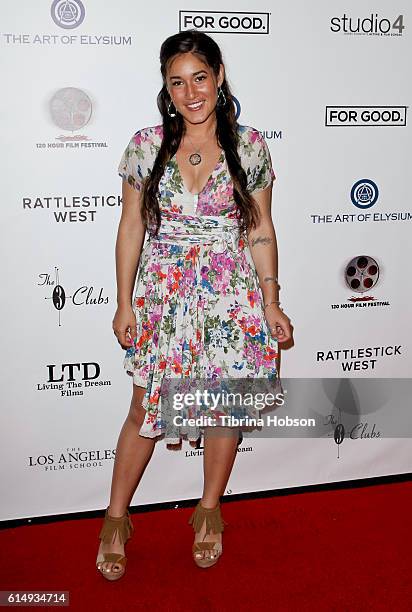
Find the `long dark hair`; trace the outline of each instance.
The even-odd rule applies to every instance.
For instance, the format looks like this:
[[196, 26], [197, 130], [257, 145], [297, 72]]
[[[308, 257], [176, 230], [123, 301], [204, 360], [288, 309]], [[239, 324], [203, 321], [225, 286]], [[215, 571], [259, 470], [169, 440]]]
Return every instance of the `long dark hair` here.
[[[191, 52], [199, 56], [213, 71], [217, 78], [219, 73], [220, 65], [223, 64], [221, 50], [215, 41], [204, 33], [194, 30], [188, 30], [171, 36], [164, 41], [161, 47], [160, 54], [161, 73], [163, 78], [163, 85], [157, 97], [157, 104], [163, 119], [163, 139], [152, 169], [143, 186], [142, 203], [142, 215], [146, 225], [155, 226], [155, 234], [158, 233], [161, 221], [160, 209], [157, 194], [160, 180], [164, 172], [167, 163], [177, 151], [182, 138], [185, 132], [183, 117], [177, 111], [175, 117], [169, 117], [168, 106], [171, 101], [166, 84], [166, 74], [169, 61], [178, 54]], [[227, 163], [233, 184], [233, 193], [236, 206], [240, 232], [246, 231], [250, 228], [255, 228], [259, 214], [255, 202], [247, 190], [247, 176], [241, 165], [238, 149], [239, 136], [232, 95], [225, 76], [221, 88], [226, 104], [217, 104], [215, 109], [217, 122], [216, 135], [219, 146], [224, 150]]]

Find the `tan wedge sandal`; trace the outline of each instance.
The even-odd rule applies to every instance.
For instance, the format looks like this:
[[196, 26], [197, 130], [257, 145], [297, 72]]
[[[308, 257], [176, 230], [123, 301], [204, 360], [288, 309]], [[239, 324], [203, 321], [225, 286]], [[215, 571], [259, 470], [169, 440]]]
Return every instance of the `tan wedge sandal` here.
[[[128, 509], [123, 517], [114, 517], [110, 516], [107, 508], [105, 514], [104, 522], [99, 535], [100, 540], [104, 543], [114, 543], [117, 534], [120, 543], [124, 545], [132, 535], [134, 529]], [[106, 553], [100, 552], [97, 557], [96, 566], [100, 573], [108, 580], [112, 581], [120, 579], [124, 575], [127, 559], [127, 557], [119, 553]], [[105, 562], [121, 565], [123, 569], [117, 570], [106, 571], [101, 566]]]
[[[224, 525], [228, 524], [222, 519], [219, 502], [216, 507], [211, 509], [203, 507], [199, 501], [188, 522], [193, 525], [193, 528], [196, 533], [200, 532], [206, 520], [206, 528], [205, 537], [212, 532], [215, 534], [222, 533], [224, 529]], [[217, 562], [223, 551], [221, 542], [209, 542], [204, 540], [199, 542], [195, 542], [192, 547], [192, 552], [194, 561], [200, 568], [207, 568], [212, 566]], [[204, 559], [204, 551], [210, 551], [210, 556]]]

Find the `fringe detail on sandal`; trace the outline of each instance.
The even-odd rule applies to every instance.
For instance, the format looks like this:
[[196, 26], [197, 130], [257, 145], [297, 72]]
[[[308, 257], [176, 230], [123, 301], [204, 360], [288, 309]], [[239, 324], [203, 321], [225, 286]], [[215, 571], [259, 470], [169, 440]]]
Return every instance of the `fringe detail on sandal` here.
[[133, 525], [128, 510], [123, 517], [111, 517], [106, 509], [104, 522], [100, 532], [99, 537], [104, 543], [114, 543], [117, 533], [120, 544], [124, 544], [131, 536], [133, 532]]
[[192, 524], [195, 532], [199, 532], [201, 529], [205, 520], [206, 520], [206, 534], [210, 534], [211, 531], [216, 534], [224, 531], [224, 525], [227, 524], [222, 518], [220, 510], [220, 503], [214, 509], [204, 508], [199, 501], [188, 522], [190, 524]]

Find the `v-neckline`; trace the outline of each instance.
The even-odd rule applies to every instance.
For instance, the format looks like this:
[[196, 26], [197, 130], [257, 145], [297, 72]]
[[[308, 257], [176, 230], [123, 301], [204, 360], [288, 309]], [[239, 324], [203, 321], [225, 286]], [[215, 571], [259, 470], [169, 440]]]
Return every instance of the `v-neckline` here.
[[177, 151], [170, 160], [175, 162], [177, 170], [179, 176], [184, 190], [190, 195], [194, 197], [201, 195], [208, 185], [211, 179], [220, 165], [225, 159], [224, 149], [222, 149], [218, 159], [206, 182], [203, 187], [199, 192], [195, 193], [190, 192], [187, 188], [184, 181], [177, 159]]

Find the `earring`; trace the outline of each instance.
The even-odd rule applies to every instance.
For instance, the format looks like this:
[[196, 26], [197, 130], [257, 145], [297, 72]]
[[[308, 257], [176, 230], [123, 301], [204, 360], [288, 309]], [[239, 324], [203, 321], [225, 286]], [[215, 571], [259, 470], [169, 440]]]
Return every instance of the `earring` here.
[[[226, 105], [227, 100], [225, 95], [221, 87], [219, 87], [217, 101], [217, 105], [222, 106], [222, 107]], [[221, 97], [222, 95], [222, 99]]]
[[170, 110], [173, 103], [171, 100], [167, 108], [168, 112], [168, 115], [171, 117], [175, 117], [176, 115], [176, 107], [174, 112], [172, 112]]

